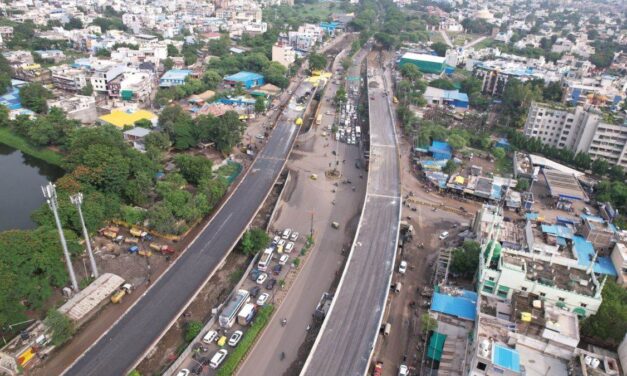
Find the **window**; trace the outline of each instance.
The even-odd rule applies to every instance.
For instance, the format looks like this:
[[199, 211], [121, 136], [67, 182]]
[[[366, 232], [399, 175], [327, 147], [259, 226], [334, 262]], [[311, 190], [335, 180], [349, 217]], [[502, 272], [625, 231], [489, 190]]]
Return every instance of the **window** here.
[[565, 300], [565, 298], [561, 297], [560, 297], [557, 299], [561, 302], [564, 302]]
[[546, 297], [546, 293], [541, 292], [539, 295], [542, 297]]
[[490, 277], [488, 278], [490, 281], [494, 281], [494, 277]]
[[579, 304], [581, 305], [581, 307], [585, 308], [588, 306], [586, 305], [588, 304], [584, 303]]
[[477, 365], [477, 369], [484, 371], [486, 370], [487, 366], [486, 364], [482, 362], [478, 362]]
[[526, 291], [529, 290], [525, 287], [522, 287], [521, 289], [522, 291]]

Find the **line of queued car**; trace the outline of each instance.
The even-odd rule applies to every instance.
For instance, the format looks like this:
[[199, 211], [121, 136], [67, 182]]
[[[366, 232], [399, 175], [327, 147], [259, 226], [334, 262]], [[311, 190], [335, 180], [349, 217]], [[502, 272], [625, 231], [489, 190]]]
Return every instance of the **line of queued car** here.
[[[264, 252], [271, 250], [267, 265], [263, 269], [265, 270], [259, 270], [259, 265], [251, 271], [249, 278], [256, 284], [250, 288], [249, 293], [251, 298], [256, 299], [255, 304], [260, 307], [268, 303], [271, 297], [271, 293], [278, 281], [275, 277], [279, 276], [285, 266], [288, 262], [290, 258], [288, 254], [295, 248], [295, 243], [299, 238], [300, 234], [288, 228], [283, 231], [274, 237], [270, 245]], [[200, 375], [207, 364], [214, 369], [218, 368], [227, 357], [229, 352], [224, 346], [236, 347], [244, 334], [242, 330], [236, 330], [229, 336], [219, 334], [223, 329], [215, 330], [211, 328], [203, 337], [200, 343], [195, 344], [193, 349], [195, 353], [205, 352], [209, 349], [204, 345], [210, 345], [214, 343], [220, 348], [211, 358], [205, 357], [199, 359], [195, 359], [196, 363], [191, 369], [186, 368], [182, 369], [178, 372], [177, 376], [181, 376]], [[268, 264], [276, 258], [274, 254], [275, 250], [279, 255], [278, 262], [272, 267]], [[262, 292], [262, 287], [269, 291], [267, 292]]]

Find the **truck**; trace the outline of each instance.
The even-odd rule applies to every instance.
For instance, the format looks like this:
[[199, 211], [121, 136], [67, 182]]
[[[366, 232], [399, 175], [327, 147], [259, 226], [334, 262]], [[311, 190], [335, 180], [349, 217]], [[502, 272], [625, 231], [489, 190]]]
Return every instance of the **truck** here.
[[129, 283], [124, 283], [111, 297], [111, 302], [115, 304], [122, 302], [122, 298], [126, 295], [130, 294], [132, 291], [132, 285]]
[[381, 361], [377, 361], [374, 367], [373, 374], [373, 376], [382, 376], [383, 374], [383, 362]]
[[168, 245], [163, 245], [156, 243], [150, 243], [150, 248], [161, 253], [166, 254], [172, 254], [175, 252], [173, 248]]
[[134, 237], [127, 237], [124, 239], [124, 243], [131, 244], [137, 244], [139, 241], [139, 239]]
[[132, 234], [134, 237], [143, 238], [148, 234], [146, 231], [142, 231], [141, 229], [133, 227], [133, 228], [130, 229], [131, 236]]
[[243, 326], [248, 326], [252, 321], [256, 313], [255, 309], [255, 305], [251, 303], [247, 303], [247, 304], [243, 306], [243, 308], [239, 311], [237, 319], [238, 323], [239, 324]]
[[315, 319], [322, 321], [326, 316], [330, 308], [331, 302], [332, 304], [333, 295], [327, 292], [324, 292], [315, 310], [313, 315]]

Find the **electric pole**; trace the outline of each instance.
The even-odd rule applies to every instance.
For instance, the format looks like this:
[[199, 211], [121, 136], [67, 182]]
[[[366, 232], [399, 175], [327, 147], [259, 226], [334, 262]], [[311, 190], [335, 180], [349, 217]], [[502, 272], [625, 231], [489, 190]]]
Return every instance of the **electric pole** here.
[[99, 275], [95, 259], [93, 253], [91, 245], [90, 240], [83, 216], [81, 207], [83, 200], [83, 194], [79, 192], [77, 194], [70, 196], [70, 200], [77, 208], [83, 232], [84, 238], [86, 243], [87, 251], [90, 262], [91, 269], [95, 279], [99, 277]]
[[58, 232], [59, 232], [60, 240], [64, 254], [65, 259], [73, 290], [78, 293], [79, 288], [71, 261], [70, 255], [67, 246], [66, 240], [63, 231], [60, 219], [58, 213], [58, 205], [55, 187], [51, 182], [46, 186], [42, 186], [42, 192], [45, 198], [48, 205], [53, 213]]

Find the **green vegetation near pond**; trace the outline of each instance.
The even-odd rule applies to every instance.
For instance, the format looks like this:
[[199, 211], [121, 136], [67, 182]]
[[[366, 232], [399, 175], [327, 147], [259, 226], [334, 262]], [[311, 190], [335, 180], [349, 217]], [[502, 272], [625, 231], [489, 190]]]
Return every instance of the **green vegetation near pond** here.
[[234, 374], [242, 359], [246, 356], [250, 349], [254, 344], [258, 336], [269, 321], [272, 315], [274, 309], [274, 305], [265, 305], [257, 313], [251, 326], [245, 332], [238, 346], [229, 354], [217, 373], [218, 376], [225, 376]]
[[23, 153], [57, 166], [62, 167], [63, 157], [61, 154], [46, 148], [39, 148], [32, 145], [25, 139], [14, 133], [9, 129], [0, 127], [0, 143], [4, 144], [13, 148], [19, 150]]

